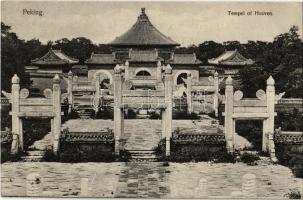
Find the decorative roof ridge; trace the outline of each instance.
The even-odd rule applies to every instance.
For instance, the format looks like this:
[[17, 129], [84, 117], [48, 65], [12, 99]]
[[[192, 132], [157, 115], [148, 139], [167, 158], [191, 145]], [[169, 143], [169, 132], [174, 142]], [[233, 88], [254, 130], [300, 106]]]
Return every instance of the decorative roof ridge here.
[[174, 55], [181, 57], [192, 56], [196, 57], [196, 54], [194, 53], [174, 53]]
[[229, 60], [232, 59], [237, 56], [241, 59], [244, 61], [242, 62], [247, 62], [247, 61], [252, 64], [255, 62], [252, 59], [244, 57], [238, 50], [236, 47], [236, 49], [227, 51], [228, 50], [223, 51], [225, 52], [223, 53], [219, 56], [214, 58], [208, 59], [208, 63], [213, 64], [220, 64]]
[[132, 54], [134, 52], [138, 53], [136, 52], [147, 52], [148, 53], [149, 52], [154, 53], [159, 51], [157, 49], [149, 50], [135, 50], [131, 49], [129, 50]]
[[104, 53], [99, 53], [101, 54], [97, 53], [95, 53], [91, 56], [97, 57], [101, 56], [106, 57], [114, 57], [114, 54], [112, 53], [106, 53], [108, 54]]
[[[52, 46], [47, 53], [41, 57], [40, 58], [36, 58], [31, 60], [32, 63], [38, 61], [42, 60], [43, 61], [47, 58], [52, 54], [53, 56], [59, 60], [62, 60], [68, 63], [75, 63], [79, 62], [79, 60], [71, 57], [66, 54], [61, 50], [56, 50], [52, 49]], [[63, 58], [58, 55], [58, 53], [63, 54], [61, 55], [65, 58]], [[70, 62], [71, 61], [73, 62]]]

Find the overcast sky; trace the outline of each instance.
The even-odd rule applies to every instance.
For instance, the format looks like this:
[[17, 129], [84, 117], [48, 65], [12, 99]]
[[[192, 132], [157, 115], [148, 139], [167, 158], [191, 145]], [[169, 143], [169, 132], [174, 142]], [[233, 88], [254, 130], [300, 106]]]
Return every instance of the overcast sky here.
[[[198, 44], [204, 41], [211, 40], [219, 42], [233, 40], [238, 40], [242, 42], [247, 42], [247, 40], [253, 40], [272, 41], [275, 36], [281, 33], [287, 32], [292, 25], [296, 25], [300, 27], [300, 34], [302, 31], [302, 3], [289, 2], [285, 3], [277, 2], [263, 3], [259, 2], [255, 3], [234, 2], [230, 3], [218, 2], [208, 3], [210, 2], [146, 2], [2, 2], [1, 13], [2, 20], [5, 24], [10, 25], [20, 38], [28, 40], [34, 38], [38, 38], [44, 43], [50, 40], [57, 40], [65, 37], [70, 39], [76, 37], [84, 36], [90, 39], [95, 43], [108, 43], [128, 30], [135, 22], [140, 12], [140, 7], [146, 7], [146, 12], [154, 26], [163, 33], [182, 45]], [[228, 11], [261, 11], [272, 12], [272, 16], [232, 16], [228, 15]], [[38, 10], [43, 12], [43, 16], [33, 15], [23, 15], [23, 9], [32, 10]]]

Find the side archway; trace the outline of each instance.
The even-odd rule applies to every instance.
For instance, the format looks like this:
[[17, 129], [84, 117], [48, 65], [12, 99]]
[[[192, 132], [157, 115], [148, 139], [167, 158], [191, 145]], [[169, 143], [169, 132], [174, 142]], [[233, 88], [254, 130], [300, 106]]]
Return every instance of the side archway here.
[[100, 83], [100, 88], [103, 89], [108, 89], [108, 85], [113, 84], [113, 78], [111, 73], [105, 70], [99, 70], [94, 74], [94, 78], [97, 82], [96, 77], [99, 76], [99, 78], [102, 80], [100, 81], [99, 79]]
[[177, 72], [174, 77], [174, 84], [177, 85], [182, 84], [183, 82], [182, 78], [187, 79], [187, 74], [191, 74], [191, 72], [187, 70], [181, 70]]

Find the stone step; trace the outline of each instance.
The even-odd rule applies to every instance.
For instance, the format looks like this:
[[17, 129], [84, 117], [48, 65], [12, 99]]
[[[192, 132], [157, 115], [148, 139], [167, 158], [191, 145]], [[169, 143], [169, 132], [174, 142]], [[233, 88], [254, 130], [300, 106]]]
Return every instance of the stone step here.
[[43, 155], [38, 155], [34, 156], [21, 156], [21, 160], [25, 162], [37, 162], [42, 161], [43, 157]]
[[155, 151], [151, 150], [129, 150], [130, 158], [131, 161], [139, 161], [137, 162], [146, 161], [157, 161], [157, 158], [155, 154]]
[[37, 150], [33, 150], [35, 151], [28, 151], [27, 153], [28, 155], [26, 156], [44, 156], [45, 152], [46, 151]]

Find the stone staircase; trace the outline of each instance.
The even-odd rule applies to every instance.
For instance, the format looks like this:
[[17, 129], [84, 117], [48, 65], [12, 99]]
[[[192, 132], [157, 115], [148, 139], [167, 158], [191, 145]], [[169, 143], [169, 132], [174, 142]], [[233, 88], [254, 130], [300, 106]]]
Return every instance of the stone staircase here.
[[27, 162], [36, 162], [43, 161], [43, 160], [46, 150], [52, 146], [52, 133], [50, 132], [46, 135], [40, 140], [35, 141], [32, 145], [28, 147], [28, 149], [25, 156], [21, 156], [21, 160]]
[[137, 119], [133, 122], [129, 121], [130, 122], [125, 123], [125, 131], [126, 143], [124, 148], [128, 153], [129, 161], [139, 162], [144, 161], [157, 161], [157, 158], [154, 149], [158, 144], [160, 140], [161, 131], [162, 130], [158, 128], [161, 127], [161, 121], [155, 121], [151, 124], [149, 119]]
[[89, 119], [91, 116], [93, 112], [92, 106], [88, 105], [90, 106], [84, 105], [77, 105], [75, 109], [81, 119]]
[[157, 161], [157, 158], [155, 154], [155, 151], [151, 150], [130, 150], [128, 151], [130, 156], [129, 160], [131, 161], [138, 162], [146, 161], [150, 162]]

